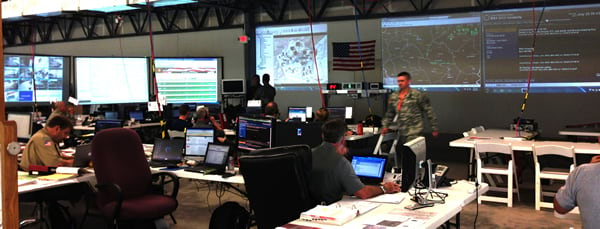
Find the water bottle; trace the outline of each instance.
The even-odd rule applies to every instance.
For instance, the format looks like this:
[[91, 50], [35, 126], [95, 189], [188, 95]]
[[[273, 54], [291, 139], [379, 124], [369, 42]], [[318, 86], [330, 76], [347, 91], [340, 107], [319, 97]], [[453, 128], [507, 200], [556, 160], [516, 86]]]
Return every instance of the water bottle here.
[[233, 175], [235, 173], [235, 169], [234, 160], [232, 156], [229, 156], [227, 170], [228, 173], [232, 173]]

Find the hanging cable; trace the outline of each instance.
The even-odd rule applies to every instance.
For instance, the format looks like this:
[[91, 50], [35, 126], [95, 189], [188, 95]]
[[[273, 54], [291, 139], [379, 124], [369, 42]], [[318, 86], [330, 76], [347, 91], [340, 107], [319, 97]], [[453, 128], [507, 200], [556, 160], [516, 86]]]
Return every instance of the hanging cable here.
[[[362, 49], [361, 45], [360, 32], [358, 24], [358, 20], [357, 13], [358, 15], [358, 11], [355, 7], [354, 14], [355, 30], [357, 35], [358, 49], [359, 56], [361, 63], [360, 61], [361, 66], [362, 82], [364, 83], [366, 82], [366, 78], [364, 70], [364, 63]], [[373, 114], [371, 103], [370, 99], [369, 90], [368, 88], [365, 88], [366, 94], [369, 113], [369, 114]], [[358, 5], [355, 0], [353, 0], [353, 4], [357, 7]]]
[[[36, 51], [35, 36], [35, 30], [33, 22], [31, 25], [31, 34], [30, 38], [31, 46], [31, 61], [32, 81], [33, 93], [32, 97], [33, 101], [33, 112], [38, 112], [37, 95], [37, 90], [35, 72], [35, 55]], [[24, 74], [28, 74], [27, 72]]]
[[314, 64], [317, 76], [317, 80], [318, 84], [319, 92], [321, 99], [322, 107], [326, 108], [326, 104], [320, 79], [320, 76], [318, 68], [317, 53], [315, 46], [314, 36], [313, 29], [313, 22], [312, 20], [313, 12], [311, 9], [311, 2], [312, 1], [308, 0], [307, 6], [309, 13], [308, 17], [309, 19], [310, 32], [311, 36], [311, 41], [313, 57]]
[[519, 129], [520, 123], [525, 111], [530, 89], [531, 84], [531, 80], [533, 73], [533, 62], [535, 54], [536, 38], [537, 32], [541, 23], [541, 19], [543, 18], [543, 15], [546, 5], [544, 0], [544, 6], [543, 6], [539, 17], [536, 22], [536, 1], [534, 0], [532, 3], [532, 24], [533, 22], [532, 31], [533, 29], [531, 52], [529, 60], [529, 69], [528, 73], [527, 86], [523, 102], [520, 108], [520, 112], [515, 125], [515, 136], [518, 137], [520, 136]]

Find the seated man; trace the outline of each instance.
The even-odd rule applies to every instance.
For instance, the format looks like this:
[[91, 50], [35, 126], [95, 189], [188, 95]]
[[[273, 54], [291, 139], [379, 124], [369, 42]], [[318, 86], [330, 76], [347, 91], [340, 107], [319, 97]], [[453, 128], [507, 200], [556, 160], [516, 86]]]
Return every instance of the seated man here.
[[580, 211], [583, 228], [593, 228], [600, 224], [600, 218], [597, 216], [600, 211], [600, 194], [598, 190], [600, 187], [600, 179], [597, 178], [600, 173], [600, 156], [594, 156], [589, 164], [584, 164], [579, 166], [570, 173], [564, 186], [559, 189], [554, 198], [554, 210], [561, 214], [565, 214], [572, 210], [576, 206], [578, 206]]
[[192, 123], [190, 122], [188, 116], [190, 107], [186, 104], [182, 104], [179, 108], [179, 114], [180, 114], [176, 119], [172, 119], [167, 123], [167, 127], [169, 130], [184, 131], [185, 128], [192, 127]]
[[68, 137], [70, 132], [73, 128], [73, 125], [70, 120], [62, 116], [55, 116], [47, 122], [44, 128], [36, 132], [30, 139], [26, 145], [19, 167], [24, 171], [28, 171], [30, 165], [61, 166], [71, 166], [73, 162], [73, 158], [61, 154], [58, 144]]
[[275, 119], [277, 119], [278, 121], [280, 113], [279, 112], [277, 103], [273, 102], [270, 102], [266, 104], [265, 108], [265, 112], [264, 116], [267, 117]]
[[335, 202], [341, 199], [344, 194], [350, 195], [354, 195], [359, 198], [364, 199], [370, 198], [385, 193], [395, 193], [400, 191], [400, 186], [392, 182], [388, 182], [381, 186], [364, 185], [356, 175], [350, 162], [344, 156], [347, 152], [344, 135], [347, 129], [345, 122], [342, 120], [331, 120], [324, 123], [322, 127], [322, 133], [323, 143], [312, 150], [312, 165], [310, 191], [318, 202], [324, 202], [328, 204]]
[[329, 116], [329, 112], [326, 108], [322, 107], [316, 111], [315, 116], [314, 122], [323, 122], [327, 121]]
[[214, 133], [215, 141], [217, 141], [221, 143], [225, 143], [226, 139], [226, 137], [223, 129], [213, 116], [210, 115], [209, 110], [207, 107], [199, 107], [197, 110], [197, 119], [196, 119], [193, 127], [196, 128], [212, 128], [214, 129]]

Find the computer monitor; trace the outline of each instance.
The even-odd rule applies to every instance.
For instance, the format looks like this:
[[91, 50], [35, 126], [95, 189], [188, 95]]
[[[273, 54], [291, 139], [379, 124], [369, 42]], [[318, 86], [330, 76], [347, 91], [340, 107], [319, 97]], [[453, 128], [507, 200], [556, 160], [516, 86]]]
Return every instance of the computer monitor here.
[[261, 107], [261, 100], [249, 100], [247, 101], [246, 112], [248, 114], [260, 114], [262, 110]]
[[329, 119], [340, 119], [345, 120], [346, 118], [346, 107], [327, 107], [327, 109], [329, 113]]
[[275, 127], [276, 133], [274, 136], [274, 146], [285, 146], [301, 144], [306, 144], [313, 148], [321, 144], [322, 143], [321, 128], [322, 123], [318, 123], [312, 122], [308, 123], [300, 122], [275, 122]]
[[129, 117], [135, 120], [144, 120], [144, 112], [142, 111], [130, 111], [129, 113]]
[[238, 138], [238, 149], [251, 151], [257, 149], [268, 148], [272, 147], [273, 125], [272, 119], [268, 118], [254, 118], [242, 116], [239, 116], [238, 121], [238, 128], [237, 132]]
[[[402, 169], [402, 180], [401, 191], [406, 192], [412, 187], [414, 187], [416, 178], [417, 179], [421, 180], [426, 171], [424, 171], [426, 160], [426, 143], [425, 138], [421, 136], [406, 143], [399, 147], [401, 149], [396, 152], [396, 166], [401, 167]], [[401, 162], [399, 162], [400, 156], [401, 158]]]
[[105, 119], [110, 120], [118, 120], [118, 112], [110, 111], [105, 111], [104, 115]]
[[185, 135], [185, 157], [189, 159], [198, 159], [201, 157], [205, 156], [206, 150], [209, 143], [214, 143], [214, 129], [211, 127], [207, 128], [187, 128]]
[[120, 128], [122, 127], [122, 123], [121, 120], [97, 120], [95, 126], [95, 133], [97, 133], [105, 129], [116, 128]]
[[387, 156], [377, 156], [375, 155], [363, 156], [356, 155], [352, 157], [352, 166], [354, 170], [356, 175], [360, 178], [363, 183], [368, 184], [379, 184], [382, 182], [385, 175], [385, 169], [387, 160]]
[[[300, 119], [300, 121], [305, 122], [307, 121], [308, 115], [307, 107], [301, 107], [289, 106], [288, 109], [288, 117], [290, 120], [295, 119]], [[312, 114], [312, 110], [311, 108], [311, 112]]]
[[8, 113], [7, 116], [7, 120], [12, 120], [16, 122], [17, 128], [17, 138], [22, 139], [28, 139], [31, 137], [32, 133], [32, 115], [29, 113]]
[[245, 83], [244, 79], [223, 79], [222, 82], [222, 90], [221, 94], [225, 95], [232, 94], [245, 94]]

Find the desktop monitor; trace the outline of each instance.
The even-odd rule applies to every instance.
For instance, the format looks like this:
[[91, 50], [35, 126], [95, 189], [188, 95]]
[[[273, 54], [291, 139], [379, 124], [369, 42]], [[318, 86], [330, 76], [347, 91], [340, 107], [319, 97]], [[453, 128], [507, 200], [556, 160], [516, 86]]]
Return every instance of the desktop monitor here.
[[275, 127], [276, 133], [274, 136], [274, 146], [285, 146], [301, 144], [306, 144], [313, 148], [321, 144], [322, 143], [321, 128], [322, 123], [318, 123], [312, 122], [308, 123], [300, 122], [275, 122]]
[[[396, 153], [396, 166], [401, 167], [402, 169], [402, 180], [401, 191], [406, 192], [412, 187], [416, 186], [416, 180], [419, 179], [420, 180], [424, 174], [424, 170], [426, 161], [426, 143], [425, 138], [421, 136], [406, 143], [402, 145]], [[401, 158], [401, 162], [399, 162], [400, 156]]]
[[352, 107], [327, 107], [327, 109], [329, 112], [329, 119], [340, 119], [347, 120], [352, 119], [352, 113], [353, 111]]
[[244, 79], [223, 79], [222, 82], [222, 90], [221, 94], [225, 95], [232, 94], [245, 94], [245, 83]]
[[97, 133], [102, 130], [106, 129], [115, 128], [120, 128], [122, 127], [122, 123], [121, 120], [97, 120], [95, 126], [95, 133]]
[[200, 157], [206, 156], [205, 155], [208, 144], [214, 142], [214, 129], [211, 127], [207, 128], [187, 128], [185, 135], [185, 154], [186, 158], [191, 159], [197, 159]]
[[130, 119], [133, 119], [137, 121], [142, 120], [144, 120], [144, 112], [142, 111], [130, 111], [129, 114]]
[[7, 116], [7, 120], [12, 120], [16, 122], [17, 128], [17, 138], [22, 139], [27, 139], [31, 137], [32, 133], [32, 115], [28, 113], [8, 113]]
[[272, 119], [268, 118], [256, 118], [241, 116], [239, 116], [238, 121], [238, 129], [237, 133], [238, 137], [238, 149], [250, 151], [257, 149], [268, 148], [272, 147], [273, 127], [273, 123]]
[[105, 119], [110, 120], [118, 120], [118, 112], [110, 111], [106, 111], [104, 114]]

